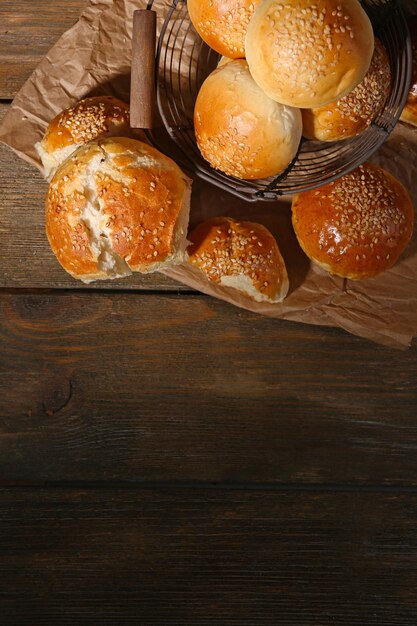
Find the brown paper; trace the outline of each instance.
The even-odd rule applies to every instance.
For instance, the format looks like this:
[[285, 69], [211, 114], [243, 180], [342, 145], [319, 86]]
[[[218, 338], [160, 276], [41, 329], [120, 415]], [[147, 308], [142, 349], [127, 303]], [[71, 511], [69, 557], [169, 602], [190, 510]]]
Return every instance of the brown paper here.
[[[244, 308], [267, 316], [313, 324], [337, 326], [357, 335], [393, 347], [406, 347], [417, 332], [417, 239], [416, 235], [395, 267], [376, 278], [360, 282], [348, 281], [329, 275], [309, 262], [297, 244], [291, 225], [289, 201], [247, 203], [200, 180], [194, 180], [191, 226], [209, 217], [222, 215], [257, 221], [268, 227], [278, 240], [289, 273], [290, 289], [288, 297], [280, 304], [255, 303], [236, 292], [209, 283], [197, 269], [186, 264], [166, 271], [167, 275], [191, 287]], [[110, 94], [129, 101], [130, 55], [133, 10], [146, 7], [146, 0], [91, 0], [77, 23], [65, 33], [49, 52], [17, 95], [0, 128], [0, 140], [8, 145], [24, 159], [42, 170], [34, 145], [42, 136], [49, 121], [60, 111], [87, 95]], [[372, 160], [386, 168], [406, 185], [417, 207], [417, 129], [399, 123], [390, 138]], [[156, 0], [153, 7], [158, 13], [159, 29], [170, 3]]]

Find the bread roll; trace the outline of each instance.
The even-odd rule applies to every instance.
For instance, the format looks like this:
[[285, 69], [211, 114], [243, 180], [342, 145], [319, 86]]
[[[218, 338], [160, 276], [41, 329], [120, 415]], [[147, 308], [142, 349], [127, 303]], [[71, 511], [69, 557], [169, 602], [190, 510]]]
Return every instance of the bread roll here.
[[303, 108], [313, 108], [323, 106], [346, 95], [362, 81], [369, 68], [374, 48], [374, 37], [370, 21], [358, 0], [315, 0], [314, 4], [307, 0], [264, 0], [257, 8], [247, 30], [245, 54], [253, 78], [270, 97], [286, 105]]
[[411, 39], [413, 59], [412, 64], [412, 79], [408, 98], [405, 106], [402, 112], [400, 119], [417, 127], [417, 16], [409, 18], [408, 23]]
[[261, 0], [188, 0], [187, 5], [190, 17], [195, 29], [201, 37], [209, 46], [222, 55], [232, 58], [240, 58], [245, 57], [244, 46], [247, 27], [256, 7]]
[[411, 239], [413, 224], [413, 207], [408, 193], [398, 180], [380, 167], [367, 163], [345, 176], [316, 190], [306, 192], [296, 195], [293, 200], [292, 209], [293, 226], [299, 242], [307, 256], [324, 269], [333, 274], [355, 280], [372, 277], [393, 266]]
[[99, 96], [82, 100], [70, 108], [58, 114], [50, 123], [47, 128], [43, 139], [35, 146], [43, 164], [46, 178], [50, 179], [58, 167], [80, 146], [90, 141], [108, 136], [121, 136], [129, 134], [129, 106], [116, 98], [105, 96]]
[[382, 109], [389, 93], [391, 81], [391, 74], [388, 56], [381, 42], [376, 39], [374, 53], [369, 70], [361, 83], [351, 92], [339, 100], [323, 107], [312, 109], [302, 109], [303, 125], [303, 135], [308, 138], [324, 141], [332, 141], [349, 138], [363, 132], [372, 122]]
[[49, 186], [46, 204], [46, 231], [51, 247], [62, 267], [74, 277], [86, 282], [129, 275], [133, 272], [152, 272], [182, 262], [185, 253], [190, 199], [190, 182], [172, 160], [142, 142], [125, 138], [109, 138], [90, 143], [78, 149], [57, 171]]
[[301, 137], [302, 124], [300, 111], [277, 103], [266, 96], [253, 80], [245, 60], [235, 60], [214, 70], [203, 84], [196, 100], [194, 116], [196, 139], [202, 155], [213, 167], [229, 175], [244, 179], [258, 179], [272, 176], [284, 170], [295, 157]]
[[189, 235], [189, 239], [192, 243], [188, 250], [189, 259], [190, 263], [201, 270], [209, 281], [237, 290], [256, 301], [276, 303], [284, 299], [288, 291], [288, 278], [284, 262], [275, 239], [265, 227], [259, 224], [245, 221], [238, 221], [225, 217], [219, 217], [207, 221], [201, 224]]
[[217, 67], [218, 68], [223, 66], [232, 61], [233, 61], [233, 59], [223, 56], [221, 56], [218, 62]]

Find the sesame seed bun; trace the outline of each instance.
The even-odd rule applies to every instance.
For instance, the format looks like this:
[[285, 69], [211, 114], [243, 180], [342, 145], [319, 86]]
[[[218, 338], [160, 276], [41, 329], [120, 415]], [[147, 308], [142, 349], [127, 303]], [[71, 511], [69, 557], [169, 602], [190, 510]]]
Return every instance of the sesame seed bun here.
[[202, 85], [195, 104], [194, 121], [197, 144], [204, 158], [215, 168], [229, 175], [244, 179], [259, 179], [275, 175], [285, 169], [296, 155], [301, 137], [302, 123], [300, 111], [277, 103], [269, 98], [254, 82], [244, 60], [234, 60], [213, 71]]
[[380, 167], [367, 163], [345, 176], [316, 190], [305, 192], [295, 196], [292, 205], [292, 219], [295, 233], [302, 248], [309, 258], [324, 269], [333, 274], [355, 280], [373, 277], [394, 265], [411, 238], [413, 227], [413, 207], [408, 193], [398, 180]]
[[389, 93], [391, 81], [391, 74], [388, 56], [380, 40], [375, 40], [375, 48], [370, 67], [363, 81], [351, 92], [346, 96], [326, 106], [313, 109], [302, 109], [303, 125], [303, 135], [308, 138], [324, 141], [331, 141], [343, 139], [354, 136], [364, 131], [372, 122], [381, 110]]
[[219, 217], [207, 221], [199, 225], [188, 237], [192, 244], [188, 249], [189, 261], [192, 265], [200, 269], [208, 280], [226, 287], [240, 291], [255, 301], [276, 303], [282, 301], [288, 293], [288, 278], [284, 262], [275, 239], [265, 227], [256, 223], [235, 220], [225, 217]]
[[224, 56], [232, 58], [241, 58], [245, 56], [244, 47], [247, 27], [256, 7], [261, 0], [188, 0], [187, 5], [190, 17], [195, 29], [202, 39], [213, 49]]
[[139, 141], [125, 138], [107, 138], [86, 145], [78, 149], [57, 171], [49, 186], [46, 203], [46, 231], [51, 247], [62, 267], [74, 277], [86, 282], [129, 275], [133, 272], [153, 272], [182, 262], [185, 254], [190, 198], [190, 182], [173, 161], [155, 149]]
[[413, 56], [412, 77], [409, 94], [406, 105], [402, 112], [400, 119], [417, 127], [417, 16], [414, 16], [409, 18], [408, 22], [411, 38]]
[[129, 106], [123, 102], [115, 98], [107, 96], [100, 96], [82, 100], [73, 106], [58, 114], [49, 124], [42, 140], [35, 146], [43, 164], [46, 178], [50, 179], [58, 167], [80, 146], [90, 141], [108, 136], [122, 136], [130, 133], [129, 120]]
[[302, 108], [313, 108], [323, 106], [342, 97], [354, 89], [363, 79], [369, 68], [374, 48], [374, 38], [371, 22], [357, 0], [316, 0], [313, 4], [308, 0], [264, 0], [257, 8], [247, 30], [245, 55], [254, 79], [270, 97], [284, 104]]

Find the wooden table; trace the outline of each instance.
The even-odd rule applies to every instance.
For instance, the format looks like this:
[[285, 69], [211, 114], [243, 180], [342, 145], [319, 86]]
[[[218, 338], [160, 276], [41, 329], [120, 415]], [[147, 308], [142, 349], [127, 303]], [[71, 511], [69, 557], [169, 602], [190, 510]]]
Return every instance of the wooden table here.
[[[3, 626], [80, 624], [203, 625], [415, 625], [417, 621], [417, 342], [406, 352], [387, 349], [336, 330], [267, 320], [188, 290], [159, 275], [85, 287], [68, 277], [53, 258], [44, 234], [44, 198], [47, 187], [37, 172], [2, 147], [0, 155], [0, 482], [0, 621]], [[0, 109], [1, 115], [48, 48], [76, 19], [86, 0], [0, 0]]]

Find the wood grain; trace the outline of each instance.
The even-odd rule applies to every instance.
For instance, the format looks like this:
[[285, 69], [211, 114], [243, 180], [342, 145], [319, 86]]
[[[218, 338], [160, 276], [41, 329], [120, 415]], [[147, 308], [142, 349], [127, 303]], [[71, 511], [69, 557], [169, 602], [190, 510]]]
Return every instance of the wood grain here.
[[35, 0], [2, 0], [0, 6], [0, 99], [12, 99], [39, 62], [64, 31], [71, 27], [87, 4], [87, 0]]
[[134, 11], [133, 20], [132, 51], [130, 106], [130, 119], [131, 127], [135, 129], [153, 129], [156, 105], [155, 94], [155, 66], [156, 32], [157, 15], [155, 11], [142, 9]]
[[404, 353], [369, 344], [335, 329], [316, 328], [266, 319], [203, 296], [49, 292], [44, 294], [2, 294], [0, 301], [0, 364], [2, 392], [0, 396], [0, 477], [10, 481], [87, 480], [240, 481], [282, 483], [335, 483], [417, 485], [417, 429], [416, 414], [417, 346]]
[[416, 573], [417, 541], [415, 529], [417, 495], [330, 493], [315, 494], [263, 491], [179, 490], [103, 489], [57, 490], [2, 490], [1, 494], [0, 527], [0, 585], [3, 623], [8, 625], [84, 624], [221, 625], [258, 626], [272, 625], [317, 626], [403, 626], [417, 623]]
[[[0, 145], [0, 161], [1, 183], [0, 206], [0, 287], [15, 288], [61, 288], [83, 289], [87, 286], [74, 279], [63, 270], [53, 255], [45, 234], [44, 217], [44, 209], [47, 184], [35, 168], [25, 163], [6, 147]], [[190, 291], [190, 289], [160, 274], [144, 275], [137, 274], [122, 280], [97, 282], [93, 285], [95, 289], [109, 288], [113, 289]], [[7, 107], [3, 106], [0, 110], [0, 116]]]

